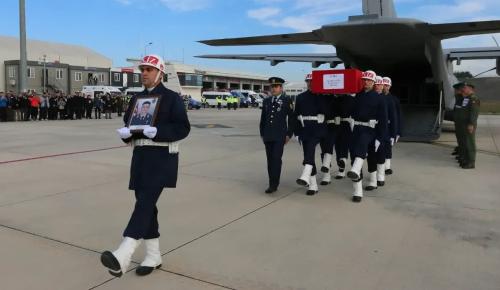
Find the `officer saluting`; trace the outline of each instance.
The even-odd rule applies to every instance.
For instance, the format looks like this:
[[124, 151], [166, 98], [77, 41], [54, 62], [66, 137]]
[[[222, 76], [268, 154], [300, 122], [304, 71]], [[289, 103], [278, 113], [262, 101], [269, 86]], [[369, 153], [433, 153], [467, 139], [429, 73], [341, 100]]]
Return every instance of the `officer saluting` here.
[[[145, 88], [141, 95], [161, 96], [155, 122], [155, 127], [147, 126], [142, 133], [131, 133], [129, 127], [123, 127], [117, 131], [124, 142], [133, 144], [133, 154], [131, 164], [129, 189], [135, 190], [136, 203], [129, 222], [123, 234], [124, 238], [118, 249], [113, 252], [106, 251], [101, 254], [101, 263], [109, 269], [111, 275], [119, 277], [127, 271], [132, 256], [142, 239], [144, 239], [146, 250], [146, 256], [144, 260], [136, 270], [137, 275], [147, 275], [160, 267], [162, 262], [159, 244], [158, 219], [157, 221], [158, 210], [156, 205], [163, 188], [176, 188], [178, 165], [178, 142], [186, 137], [190, 131], [190, 125], [182, 99], [178, 94], [168, 89], [161, 83], [165, 70], [164, 62], [158, 55], [146, 55], [139, 66], [142, 74], [142, 81]], [[126, 125], [132, 115], [137, 96], [133, 96], [124, 117], [124, 121]]]
[[286, 81], [281, 78], [272, 76], [269, 80], [272, 96], [264, 99], [261, 113], [260, 126], [260, 135], [265, 145], [266, 150], [268, 174], [269, 178], [269, 186], [265, 192], [269, 194], [277, 191], [280, 181], [282, 162], [282, 158], [284, 147], [293, 135], [293, 111], [292, 104], [289, 98], [283, 94], [283, 85]]

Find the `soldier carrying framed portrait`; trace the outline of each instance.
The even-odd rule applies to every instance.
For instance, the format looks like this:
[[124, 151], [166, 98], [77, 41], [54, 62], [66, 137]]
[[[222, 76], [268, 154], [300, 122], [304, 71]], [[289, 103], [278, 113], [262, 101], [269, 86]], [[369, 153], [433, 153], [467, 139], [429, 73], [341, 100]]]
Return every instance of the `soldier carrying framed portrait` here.
[[132, 115], [129, 119], [127, 126], [132, 133], [142, 132], [142, 130], [148, 126], [154, 126], [158, 110], [161, 97], [160, 95], [149, 95], [145, 96], [137, 96], [133, 105]]

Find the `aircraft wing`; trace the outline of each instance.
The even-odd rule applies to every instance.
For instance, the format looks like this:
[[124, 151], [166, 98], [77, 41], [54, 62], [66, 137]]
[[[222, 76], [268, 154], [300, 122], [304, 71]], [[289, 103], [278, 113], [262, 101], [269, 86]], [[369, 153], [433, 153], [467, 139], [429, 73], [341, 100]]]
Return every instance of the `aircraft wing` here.
[[495, 33], [500, 32], [500, 20], [493, 21], [485, 21], [467, 22], [455, 23], [433, 24], [429, 24], [431, 34], [442, 39], [452, 38], [461, 36], [481, 34]]
[[328, 54], [329, 53], [325, 54], [242, 54], [220, 55], [202, 55], [197, 57], [201, 58], [222, 59], [252, 60], [270, 61], [273, 66], [283, 62], [305, 62], [312, 63], [312, 66], [316, 68], [322, 64], [329, 63], [332, 68], [343, 62], [336, 54], [332, 53]]
[[493, 59], [500, 58], [500, 47], [477, 47], [475, 48], [460, 48], [444, 49], [444, 53], [449, 59], [454, 60], [466, 60], [489, 59]]
[[269, 45], [292, 44], [331, 44], [324, 41], [320, 30], [315, 30], [311, 32], [299, 33], [283, 34], [237, 38], [218, 39], [210, 40], [203, 40], [198, 42], [208, 45], [215, 46], [233, 46], [256, 45]]

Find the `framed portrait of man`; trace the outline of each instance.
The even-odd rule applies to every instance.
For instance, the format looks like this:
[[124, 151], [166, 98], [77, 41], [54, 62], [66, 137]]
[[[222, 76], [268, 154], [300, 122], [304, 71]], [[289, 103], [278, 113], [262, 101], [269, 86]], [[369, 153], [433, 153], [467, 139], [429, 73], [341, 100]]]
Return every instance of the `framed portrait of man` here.
[[154, 126], [156, 117], [158, 112], [161, 95], [155, 95], [153, 96], [138, 96], [135, 100], [132, 112], [127, 124], [131, 132], [142, 132], [143, 129], [148, 126]]

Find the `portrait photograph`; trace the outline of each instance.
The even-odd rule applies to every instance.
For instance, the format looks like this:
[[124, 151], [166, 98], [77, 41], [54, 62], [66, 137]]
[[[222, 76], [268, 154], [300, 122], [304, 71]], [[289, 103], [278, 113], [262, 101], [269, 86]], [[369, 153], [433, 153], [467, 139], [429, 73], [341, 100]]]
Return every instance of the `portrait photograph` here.
[[156, 116], [159, 106], [160, 96], [138, 96], [135, 101], [133, 108], [133, 110], [128, 122], [128, 126], [131, 131], [142, 131], [145, 127], [150, 126], [154, 126]]

